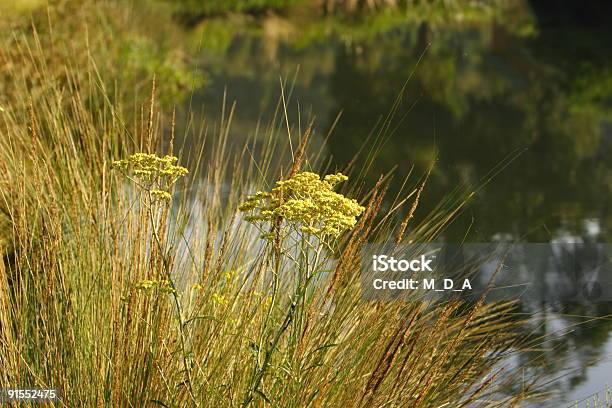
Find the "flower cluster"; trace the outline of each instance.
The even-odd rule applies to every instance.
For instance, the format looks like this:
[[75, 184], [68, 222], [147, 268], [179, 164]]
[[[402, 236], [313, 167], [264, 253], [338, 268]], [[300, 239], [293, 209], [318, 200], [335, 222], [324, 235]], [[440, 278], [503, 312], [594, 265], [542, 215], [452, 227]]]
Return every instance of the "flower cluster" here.
[[134, 287], [137, 289], [145, 291], [151, 291], [157, 288], [160, 292], [167, 293], [173, 293], [175, 292], [169, 280], [144, 280], [137, 283]]
[[269, 222], [281, 218], [298, 227], [301, 231], [322, 238], [337, 238], [341, 233], [354, 227], [357, 218], [365, 209], [355, 201], [333, 191], [334, 187], [339, 183], [345, 181], [348, 177], [340, 173], [328, 175], [321, 179], [319, 175], [311, 172], [302, 172], [285, 181], [278, 181], [271, 192], [260, 192], [248, 197], [246, 201], [240, 205], [239, 210], [250, 213], [245, 219], [251, 223]]
[[221, 306], [225, 306], [229, 303], [226, 297], [222, 295], [217, 293], [213, 293], [212, 298], [214, 302]]
[[196, 284], [192, 285], [192, 289], [198, 291], [202, 291], [206, 288], [204, 286], [198, 283], [199, 284]]
[[179, 178], [188, 174], [188, 170], [184, 167], [177, 165], [178, 157], [167, 155], [160, 157], [154, 154], [140, 153], [135, 153], [127, 159], [119, 160], [113, 162], [113, 167], [120, 170], [142, 187], [150, 193], [153, 199], [163, 201], [171, 201], [170, 188]]

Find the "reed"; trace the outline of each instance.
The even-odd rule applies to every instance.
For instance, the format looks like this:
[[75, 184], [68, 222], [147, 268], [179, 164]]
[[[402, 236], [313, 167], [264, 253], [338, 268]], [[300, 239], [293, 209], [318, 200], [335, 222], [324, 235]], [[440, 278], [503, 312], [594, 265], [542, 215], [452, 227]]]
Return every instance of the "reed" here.
[[[173, 132], [174, 117], [157, 110], [155, 85], [148, 104], [133, 121], [126, 119], [96, 78], [95, 63], [87, 75], [66, 70], [60, 82], [47, 70], [44, 47], [31, 43], [31, 66], [36, 74], [36, 88], [20, 69], [3, 71], [14, 95], [0, 113], [0, 321], [0, 384], [62, 389], [59, 406], [287, 406], [368, 406], [459, 407], [477, 403], [484, 406], [513, 406], [527, 394], [505, 395], [504, 383], [515, 379], [503, 369], [505, 358], [520, 346], [513, 304], [401, 302], [365, 302], [360, 297], [359, 281], [362, 249], [369, 242], [431, 241], [462, 204], [461, 199], [444, 205], [420, 224], [410, 224], [423, 188], [418, 179], [397, 197], [385, 197], [387, 179], [368, 187], [347, 168], [348, 182], [334, 186], [345, 177], [335, 175], [311, 188], [301, 174], [327, 174], [325, 151], [309, 147], [310, 134], [287, 125], [282, 102], [270, 125], [239, 144], [230, 138], [233, 109], [225, 111], [215, 132], [203, 125], [189, 137], [200, 142], [194, 147], [179, 143]], [[346, 211], [331, 217], [318, 206], [300, 209], [304, 200], [321, 192]], [[259, 207], [247, 198], [259, 190], [269, 202]], [[244, 210], [262, 209], [259, 218], [248, 218]], [[393, 211], [382, 213], [383, 201], [393, 201]], [[372, 150], [362, 153], [371, 161]], [[293, 199], [294, 207], [282, 207]]]

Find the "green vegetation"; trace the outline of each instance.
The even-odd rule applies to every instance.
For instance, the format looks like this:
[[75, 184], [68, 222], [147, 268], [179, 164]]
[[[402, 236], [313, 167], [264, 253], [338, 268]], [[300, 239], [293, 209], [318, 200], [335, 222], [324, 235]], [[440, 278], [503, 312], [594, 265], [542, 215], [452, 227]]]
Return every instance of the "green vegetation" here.
[[[3, 63], [0, 86], [0, 103], [18, 99], [20, 90], [19, 86], [11, 81], [10, 71], [18, 69], [22, 70], [29, 82], [28, 87], [36, 95], [49, 85], [42, 80], [62, 84], [75, 79], [80, 86], [97, 84], [104, 87], [107, 95], [117, 107], [133, 108], [135, 101], [145, 97], [152, 77], [157, 79], [160, 102], [165, 106], [172, 106], [187, 96], [191, 90], [203, 85], [205, 77], [196, 67], [181, 45], [184, 33], [181, 27], [171, 19], [170, 9], [161, 4], [137, 0], [133, 2], [84, 0], [75, 2], [64, 1], [52, 2], [47, 8], [44, 2], [17, 2], [13, 16], [0, 22], [0, 28], [13, 35], [3, 37], [0, 59]], [[41, 67], [33, 63], [32, 54], [38, 54], [37, 48], [42, 50]]]
[[304, 0], [210, 0], [205, 2], [196, 0], [179, 0], [177, 1], [169, 1], [180, 15], [187, 16], [191, 18], [203, 18], [228, 13], [254, 13], [274, 10], [279, 11], [303, 1]]
[[[111, 96], [105, 90], [115, 71], [90, 53], [66, 55], [64, 61], [53, 60], [55, 50], [25, 36], [16, 48], [3, 53], [3, 86], [11, 92], [0, 113], [0, 236], [2, 259], [0, 266], [0, 383], [62, 388], [62, 406], [252, 406], [376, 406], [389, 403], [419, 406], [462, 405], [485, 397], [492, 406], [505, 406], [526, 396], [505, 396], [502, 391], [512, 376], [501, 379], [498, 364], [519, 345], [512, 304], [464, 305], [458, 302], [430, 305], [418, 299], [410, 303], [371, 303], [360, 300], [359, 273], [361, 252], [368, 241], [431, 239], [453, 217], [451, 209], [418, 226], [407, 223], [416, 205], [413, 190], [398, 196], [396, 210], [409, 212], [400, 232], [389, 217], [380, 217], [387, 184], [365, 185], [357, 178], [336, 192], [331, 189], [347, 178], [339, 174], [318, 179], [326, 156], [308, 148], [309, 133], [279, 139], [281, 117], [237, 151], [228, 137], [231, 117], [224, 117], [224, 126], [193, 150], [175, 146], [172, 122], [153, 100], [140, 115], [122, 116], [127, 106], [118, 87]], [[238, 210], [253, 191], [273, 191], [255, 204], [261, 211], [257, 229]], [[284, 151], [293, 153], [287, 164], [275, 159]], [[157, 93], [167, 87], [158, 76]], [[29, 69], [14, 69], [20, 62]], [[273, 236], [261, 239], [262, 230]]]

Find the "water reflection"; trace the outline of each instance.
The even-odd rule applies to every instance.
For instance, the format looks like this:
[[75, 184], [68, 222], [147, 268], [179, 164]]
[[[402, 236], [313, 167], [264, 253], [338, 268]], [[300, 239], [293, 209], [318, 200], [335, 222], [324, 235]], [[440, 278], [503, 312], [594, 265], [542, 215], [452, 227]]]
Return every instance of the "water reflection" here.
[[[609, 133], [604, 130], [604, 116], [578, 104], [562, 88], [562, 78], [543, 64], [536, 63], [531, 56], [520, 56], [527, 48], [510, 49], [509, 39], [501, 49], [495, 39], [503, 29], [496, 27], [487, 45], [480, 42], [483, 33], [471, 31], [449, 34], [449, 39], [441, 39], [439, 48], [434, 41], [426, 58], [409, 83], [405, 101], [419, 100], [403, 122], [399, 124], [382, 151], [382, 157], [372, 175], [380, 174], [388, 163], [404, 163], [399, 172], [406, 172], [413, 162], [423, 167], [431, 160], [434, 146], [439, 153], [439, 164], [434, 170], [426, 198], [430, 207], [459, 182], [476, 186], [499, 163], [519, 149], [526, 149], [482, 191], [470, 208], [470, 214], [453, 227], [454, 236], [460, 237], [475, 217], [472, 235], [484, 240], [499, 232], [528, 236], [529, 240], [542, 241], [550, 238], [550, 231], [563, 229], [579, 233], [580, 221], [586, 217], [595, 217], [608, 224], [610, 197]], [[359, 52], [341, 46], [337, 54], [337, 67], [330, 86], [338, 107], [344, 107], [344, 120], [339, 123], [331, 152], [341, 161], [348, 159], [350, 148], [361, 142], [355, 138], [368, 122], [371, 126], [397, 92], [398, 86], [415, 65], [417, 56], [413, 48], [404, 46], [400, 35], [392, 37], [390, 43], [362, 45]], [[394, 49], [397, 55], [398, 63], [382, 62]], [[413, 37], [416, 30], [405, 34], [405, 38]], [[480, 44], [480, 52], [473, 51]]]
[[[596, 69], [594, 63], [584, 70], [559, 71], [558, 55], [539, 54], [541, 44], [538, 39], [518, 37], [497, 24], [432, 31], [425, 23], [400, 27], [360, 42], [333, 39], [326, 43], [296, 50], [289, 44], [280, 43], [275, 54], [280, 67], [272, 69], [264, 49], [267, 42], [256, 36], [237, 37], [223, 58], [206, 60], [207, 65], [218, 63], [212, 82], [203, 95], [197, 95], [194, 105], [204, 102], [211, 110], [220, 111], [218, 96], [227, 85], [230, 97], [239, 101], [234, 130], [237, 135], [248, 133], [260, 118], [273, 110], [278, 96], [278, 78], [299, 65], [300, 69], [293, 92], [293, 100], [299, 101], [301, 111], [316, 114], [321, 134], [331, 126], [337, 112], [343, 111], [330, 142], [330, 152], [340, 167], [351, 159], [371, 130], [389, 110], [406, 79], [410, 76], [398, 117], [386, 131], [387, 142], [381, 149], [380, 158], [368, 173], [371, 184], [395, 162], [399, 165], [396, 178], [399, 182], [415, 164], [417, 172], [424, 172], [434, 158], [438, 158], [420, 213], [424, 214], [459, 183], [476, 187], [482, 184], [493, 169], [506, 159], [520, 154], [481, 191], [465, 216], [446, 233], [460, 238], [471, 224], [472, 240], [488, 239], [496, 233], [508, 233], [534, 241], [547, 241], [556, 230], [581, 234], [584, 219], [597, 219], [601, 226], [600, 240], [608, 239], [611, 177], [609, 157], [612, 150], [612, 129], [609, 121], [610, 105], [596, 97], [598, 86], [606, 79], [589, 77]], [[572, 59], [571, 50], [559, 43], [555, 48], [568, 53], [565, 58]]]
[[[322, 31], [331, 35], [311, 35], [317, 22], [304, 27], [290, 18], [270, 17], [254, 30], [232, 28], [230, 35], [225, 30], [221, 48], [202, 51], [202, 64], [212, 76], [206, 88], [194, 96], [191, 107], [206, 106], [208, 112], [221, 112], [219, 96], [226, 88], [230, 98], [239, 102], [232, 132], [238, 140], [272, 115], [279, 95], [279, 76], [291, 77], [299, 65], [291, 93], [290, 117], [297, 121], [297, 101], [304, 121], [315, 115], [318, 135], [325, 134], [342, 110], [328, 147], [335, 166], [342, 167], [354, 156], [374, 128], [384, 140], [377, 160], [365, 175], [370, 185], [397, 163], [394, 190], [400, 189], [402, 179], [415, 165], [414, 174], [424, 174], [434, 159], [438, 159], [416, 216], [422, 219], [442, 198], [459, 185], [470, 191], [480, 187], [476, 196], [444, 235], [450, 241], [466, 238], [478, 242], [502, 236], [535, 242], [581, 239], [590, 242], [610, 241], [612, 193], [612, 30], [604, 25], [574, 24], [542, 19], [540, 14], [525, 23], [529, 8], [523, 3], [522, 15], [503, 18], [493, 15], [474, 22], [441, 24], [427, 20], [387, 18], [390, 23], [369, 26], [367, 30]], [[604, 358], [612, 349], [610, 319], [604, 318], [577, 325], [587, 319], [577, 316], [609, 316], [612, 312], [609, 303], [547, 305], [532, 336], [547, 335], [545, 351], [523, 356], [536, 370], [553, 378], [569, 373], [546, 388], [559, 391], [567, 401], [603, 388], [612, 375], [612, 364]], [[409, 77], [396, 117], [385, 126], [386, 115]], [[492, 169], [499, 170], [488, 184]], [[525, 313], [536, 310], [525, 306]]]

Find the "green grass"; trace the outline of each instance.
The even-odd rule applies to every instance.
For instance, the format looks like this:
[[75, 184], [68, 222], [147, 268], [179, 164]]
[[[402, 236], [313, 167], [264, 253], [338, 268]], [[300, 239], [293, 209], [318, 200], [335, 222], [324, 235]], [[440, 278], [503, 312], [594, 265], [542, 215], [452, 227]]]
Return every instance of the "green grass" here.
[[304, 3], [304, 0], [212, 0], [204, 2], [193, 0], [180, 0], [172, 2], [176, 10], [181, 13], [193, 16], [206, 17], [229, 13], [254, 13], [275, 10], [283, 10], [295, 4]]

